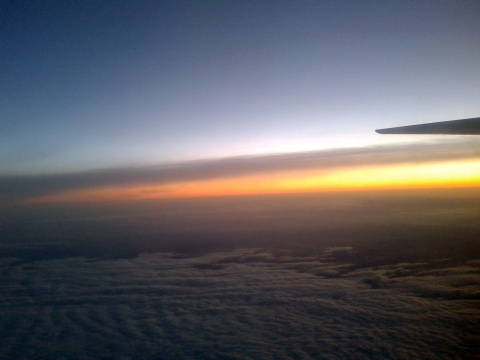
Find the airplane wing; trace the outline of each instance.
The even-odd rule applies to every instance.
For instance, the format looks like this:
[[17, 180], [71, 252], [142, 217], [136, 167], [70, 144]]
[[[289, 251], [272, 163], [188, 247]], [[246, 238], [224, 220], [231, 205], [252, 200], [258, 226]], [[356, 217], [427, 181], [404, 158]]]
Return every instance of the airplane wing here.
[[380, 134], [416, 134], [461, 135], [480, 135], [480, 117], [476, 118], [473, 118], [458, 120], [437, 122], [422, 124], [398, 127], [374, 130]]

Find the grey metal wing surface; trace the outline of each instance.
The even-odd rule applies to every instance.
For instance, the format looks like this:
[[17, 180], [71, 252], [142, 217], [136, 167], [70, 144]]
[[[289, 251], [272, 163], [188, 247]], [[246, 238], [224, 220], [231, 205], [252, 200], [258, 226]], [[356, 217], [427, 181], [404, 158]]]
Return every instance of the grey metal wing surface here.
[[414, 125], [389, 128], [374, 130], [380, 134], [426, 134], [449, 135], [480, 135], [480, 117], [473, 118], [457, 120], [437, 122]]

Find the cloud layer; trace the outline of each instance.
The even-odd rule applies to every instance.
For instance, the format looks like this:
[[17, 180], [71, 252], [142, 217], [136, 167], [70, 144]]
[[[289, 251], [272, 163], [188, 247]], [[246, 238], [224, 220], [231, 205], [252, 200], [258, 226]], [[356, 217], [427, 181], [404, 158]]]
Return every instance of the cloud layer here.
[[44, 207], [3, 220], [0, 224], [0, 337], [0, 358], [15, 359], [178, 359], [373, 359], [437, 359], [452, 358], [473, 359], [478, 353], [480, 283], [478, 203], [479, 193], [468, 189], [441, 190], [432, 191], [401, 191], [329, 194], [306, 194], [177, 200], [109, 207], [92, 204], [46, 211]]
[[[397, 264], [375, 269], [345, 270], [349, 265], [331, 259], [332, 252], [355, 249], [331, 249], [312, 257], [300, 257], [284, 253], [280, 256], [263, 250], [245, 249], [224, 253], [212, 253], [201, 257], [180, 258], [164, 253], [146, 255], [130, 260], [112, 260], [92, 262], [80, 258], [44, 261], [29, 265], [4, 267], [0, 284], [3, 305], [0, 313], [1, 357], [43, 359], [52, 358], [113, 359], [165, 358], [201, 359], [325, 359], [472, 358], [479, 353], [474, 341], [479, 332], [477, 301], [480, 297], [480, 269], [478, 261], [450, 267], [441, 262], [436, 264]], [[329, 276], [333, 269], [343, 269], [341, 275]]]
[[309, 152], [225, 158], [165, 164], [156, 166], [137, 166], [87, 171], [74, 173], [47, 175], [0, 176], [0, 198], [7, 200], [44, 196], [64, 191], [113, 186], [152, 184], [169, 184], [179, 182], [204, 180], [280, 172], [311, 170], [327, 172], [340, 168], [347, 168], [361, 166], [395, 165], [400, 164], [418, 164], [480, 158], [480, 149], [475, 139], [463, 138], [459, 140], [447, 140], [432, 142], [407, 143], [356, 148], [349, 148]]

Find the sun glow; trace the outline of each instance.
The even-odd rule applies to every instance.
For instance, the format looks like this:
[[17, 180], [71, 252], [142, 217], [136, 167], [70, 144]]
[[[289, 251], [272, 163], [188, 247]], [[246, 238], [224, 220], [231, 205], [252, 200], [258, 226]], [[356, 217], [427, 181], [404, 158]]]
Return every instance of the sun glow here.
[[230, 178], [220, 178], [198, 181], [190, 181], [162, 184], [132, 184], [128, 186], [85, 189], [36, 198], [30, 201], [39, 203], [74, 202], [88, 202], [124, 200], [157, 199], [237, 195], [279, 193], [368, 190], [418, 188], [474, 187], [480, 185], [480, 161], [469, 161], [427, 164], [414, 164], [390, 166], [366, 167], [353, 167], [333, 170], [327, 169], [268, 173]]

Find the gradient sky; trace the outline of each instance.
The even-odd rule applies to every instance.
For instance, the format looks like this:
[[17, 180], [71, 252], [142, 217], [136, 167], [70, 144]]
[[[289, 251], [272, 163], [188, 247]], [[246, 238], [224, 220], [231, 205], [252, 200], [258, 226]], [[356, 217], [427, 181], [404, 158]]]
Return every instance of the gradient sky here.
[[[391, 149], [404, 143], [432, 145], [432, 137], [384, 136], [374, 133], [374, 129], [418, 123], [477, 117], [480, 113], [480, 3], [476, 1], [405, 1], [389, 2], [367, 1], [224, 1], [220, 2], [166, 1], [3, 1], [1, 5], [0, 110], [0, 194], [11, 191], [11, 182], [28, 177], [48, 182], [60, 174], [81, 173], [91, 177], [90, 186], [112, 168], [133, 170], [163, 164], [196, 168], [213, 159], [248, 157], [263, 158], [272, 154], [328, 154], [348, 147], [382, 156], [377, 149]], [[462, 160], [471, 160], [462, 171], [471, 171], [463, 177], [470, 185], [478, 179], [479, 154], [459, 155]], [[439, 139], [430, 163], [453, 147], [458, 150], [458, 141]], [[311, 176], [302, 164], [286, 168], [296, 170], [298, 179]], [[38, 197], [56, 193], [52, 190], [35, 193]], [[82, 184], [57, 191], [85, 188]], [[367, 159], [364, 165], [376, 164], [377, 160]], [[118, 186], [115, 181], [101, 186]], [[446, 164], [443, 172], [453, 172]]]

